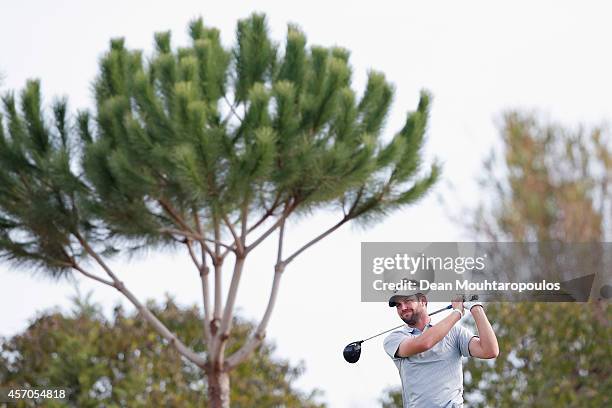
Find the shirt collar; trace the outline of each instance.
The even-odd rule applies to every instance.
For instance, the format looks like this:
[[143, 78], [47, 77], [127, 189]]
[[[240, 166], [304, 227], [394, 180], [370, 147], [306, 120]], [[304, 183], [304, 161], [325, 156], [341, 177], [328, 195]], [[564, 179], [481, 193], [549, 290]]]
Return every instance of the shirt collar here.
[[[416, 329], [417, 332], [421, 332], [418, 328], [414, 327], [413, 327], [406, 325], [407, 326], [407, 330], [409, 333], [413, 333]], [[430, 323], [426, 324], [426, 327], [425, 325], [424, 329], [429, 328], [433, 326], [430, 321]]]

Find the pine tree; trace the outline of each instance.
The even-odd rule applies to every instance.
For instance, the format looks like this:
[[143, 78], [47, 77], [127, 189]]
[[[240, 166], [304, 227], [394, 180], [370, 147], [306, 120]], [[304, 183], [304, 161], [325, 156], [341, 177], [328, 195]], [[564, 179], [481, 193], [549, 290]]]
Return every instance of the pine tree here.
[[[417, 109], [409, 113], [402, 129], [385, 142], [382, 137], [394, 90], [381, 72], [369, 71], [366, 88], [360, 96], [352, 89], [348, 50], [337, 47], [306, 46], [306, 37], [295, 25], [289, 25], [284, 49], [269, 38], [265, 16], [256, 14], [238, 22], [234, 47], [228, 50], [222, 45], [219, 31], [205, 26], [200, 18], [189, 25], [191, 45], [173, 49], [169, 32], [155, 34], [155, 53], [146, 60], [141, 52], [127, 49], [123, 39], [112, 39], [109, 51], [101, 58], [99, 73], [94, 81], [95, 111], [78, 111], [74, 127], [64, 98], [52, 104], [53, 119], [43, 111], [39, 82], [30, 80], [22, 93], [19, 108], [13, 93], [3, 96], [5, 118], [0, 131], [0, 252], [3, 258], [17, 265], [39, 268], [58, 278], [76, 272], [119, 290], [165, 340], [206, 373], [210, 400], [213, 407], [229, 407], [229, 372], [246, 359], [262, 342], [274, 305], [283, 271], [299, 254], [351, 220], [368, 224], [421, 198], [437, 180], [440, 171], [436, 164], [423, 171], [422, 152], [431, 96], [422, 91]], [[106, 262], [113, 254], [160, 247], [183, 248], [201, 275], [204, 308], [203, 337], [209, 346], [205, 354], [189, 348], [132, 294]], [[265, 314], [243, 347], [229, 355], [225, 349], [232, 332], [232, 318], [245, 258], [264, 240], [273, 238], [273, 233], [278, 235], [278, 251], [273, 270], [273, 284]], [[322, 209], [340, 211], [339, 221], [289, 255], [282, 252], [286, 222], [290, 217]], [[231, 284], [224, 297], [221, 282], [225, 260], [234, 258]], [[87, 269], [84, 259], [92, 260], [98, 271]]]

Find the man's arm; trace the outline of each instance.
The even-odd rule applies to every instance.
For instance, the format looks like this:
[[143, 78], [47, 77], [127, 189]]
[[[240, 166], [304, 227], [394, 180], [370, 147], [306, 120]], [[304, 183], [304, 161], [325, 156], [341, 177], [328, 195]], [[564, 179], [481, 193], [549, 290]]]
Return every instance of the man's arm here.
[[[444, 338], [452, 328], [462, 317], [459, 313], [454, 312], [445, 318], [419, 336], [406, 338], [400, 344], [396, 353], [396, 357], [406, 357], [426, 351], [430, 349], [437, 344], [440, 340]], [[463, 306], [462, 302], [452, 302], [453, 308], [463, 311]]]
[[496, 358], [499, 354], [499, 348], [497, 339], [492, 327], [487, 318], [483, 307], [479, 305], [471, 307], [470, 311], [475, 321], [477, 328], [479, 337], [474, 337], [470, 340], [469, 349], [470, 354], [474, 357], [486, 359]]

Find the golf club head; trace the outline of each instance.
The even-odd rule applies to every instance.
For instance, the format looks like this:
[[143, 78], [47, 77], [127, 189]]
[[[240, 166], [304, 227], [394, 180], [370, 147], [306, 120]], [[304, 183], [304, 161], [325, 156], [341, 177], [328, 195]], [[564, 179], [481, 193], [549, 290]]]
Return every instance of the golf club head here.
[[355, 363], [359, 360], [361, 352], [361, 341], [357, 341], [359, 342], [353, 342], [349, 344], [344, 348], [343, 353], [344, 359], [349, 363]]

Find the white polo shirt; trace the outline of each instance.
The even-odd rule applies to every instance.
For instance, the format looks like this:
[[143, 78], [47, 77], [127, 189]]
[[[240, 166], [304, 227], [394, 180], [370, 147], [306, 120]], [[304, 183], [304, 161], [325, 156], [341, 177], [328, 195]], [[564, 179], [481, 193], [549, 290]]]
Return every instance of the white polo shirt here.
[[[463, 382], [462, 357], [470, 357], [469, 348], [469, 342], [474, 335], [463, 326], [455, 324], [447, 335], [430, 350], [404, 358], [396, 358], [395, 354], [401, 342], [407, 337], [416, 337], [423, 333], [418, 328], [414, 328], [407, 325], [390, 333], [384, 340], [384, 348], [386, 352], [393, 360], [399, 371], [402, 384], [404, 408], [441, 408], [458, 408], [463, 407]], [[428, 325], [424, 328], [425, 332], [432, 325]]]

